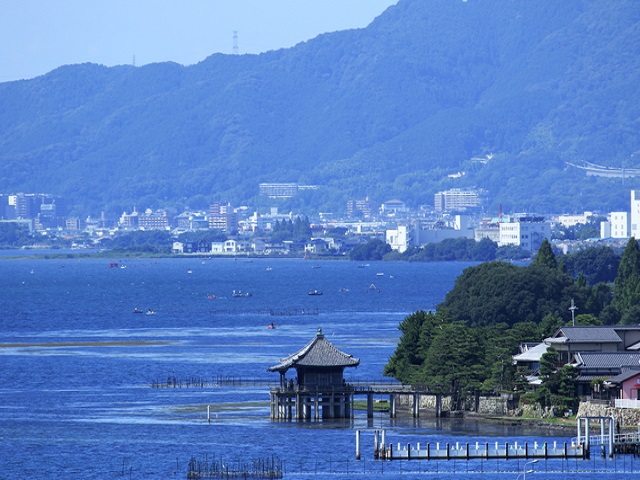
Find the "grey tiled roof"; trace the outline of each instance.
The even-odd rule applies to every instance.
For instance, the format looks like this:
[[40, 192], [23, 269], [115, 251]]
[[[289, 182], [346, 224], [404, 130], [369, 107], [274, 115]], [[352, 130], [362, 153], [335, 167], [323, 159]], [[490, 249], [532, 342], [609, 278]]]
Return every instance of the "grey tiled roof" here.
[[268, 368], [268, 371], [285, 371], [292, 367], [301, 366], [314, 367], [353, 367], [359, 365], [359, 359], [353, 357], [335, 348], [324, 336], [320, 328], [318, 333], [307, 345], [297, 352], [282, 359], [279, 364]]
[[566, 326], [560, 328], [552, 338], [548, 339], [549, 343], [556, 343], [560, 341], [563, 343], [605, 343], [614, 342], [612, 343], [622, 342], [621, 338], [613, 327], [587, 326]]
[[577, 366], [579, 368], [611, 368], [632, 367], [640, 367], [640, 353], [615, 352], [617, 353], [582, 353], [576, 354]]
[[608, 381], [612, 383], [621, 383], [635, 376], [640, 375], [640, 368], [634, 368], [624, 370], [623, 372], [616, 376], [609, 378]]

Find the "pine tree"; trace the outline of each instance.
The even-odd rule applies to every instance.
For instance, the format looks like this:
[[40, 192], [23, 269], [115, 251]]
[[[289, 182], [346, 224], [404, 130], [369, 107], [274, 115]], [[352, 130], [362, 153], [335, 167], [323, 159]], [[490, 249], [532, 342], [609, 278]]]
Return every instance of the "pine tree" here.
[[545, 238], [542, 243], [532, 263], [534, 265], [546, 266], [546, 267], [555, 269], [558, 265], [555, 255], [548, 240]]
[[621, 258], [616, 279], [615, 278], [613, 291], [614, 295], [613, 303], [619, 313], [623, 315], [632, 307], [640, 302], [640, 248], [635, 238], [631, 237], [627, 244]]

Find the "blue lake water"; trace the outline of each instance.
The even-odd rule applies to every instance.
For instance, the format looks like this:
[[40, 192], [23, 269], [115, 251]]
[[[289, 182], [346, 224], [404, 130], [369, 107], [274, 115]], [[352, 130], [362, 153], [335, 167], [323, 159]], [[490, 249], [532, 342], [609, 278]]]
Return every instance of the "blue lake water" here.
[[[269, 420], [268, 387], [260, 384], [152, 389], [153, 382], [165, 382], [167, 378], [213, 380], [232, 377], [278, 382], [278, 376], [265, 370], [310, 341], [319, 326], [336, 347], [361, 359], [361, 366], [344, 372], [349, 381], [377, 381], [399, 338], [398, 324], [413, 311], [433, 309], [444, 297], [468, 263], [371, 263], [369, 267], [348, 261], [320, 262], [297, 259], [260, 260], [206, 259], [117, 259], [119, 268], [110, 268], [106, 259], [2, 259], [0, 265], [0, 479], [130, 478], [135, 479], [186, 478], [188, 459], [223, 458], [230, 463], [276, 457], [284, 462], [285, 478], [306, 478], [317, 475], [335, 478], [458, 478], [514, 478], [524, 471], [524, 461], [382, 462], [372, 460], [373, 433], [363, 432], [363, 461], [355, 461], [355, 429], [385, 428], [388, 441], [405, 443], [499, 441], [567, 441], [571, 439], [508, 426], [492, 426], [470, 421], [402, 418], [392, 419], [380, 412], [371, 420], [358, 411], [353, 421], [277, 422]], [[535, 464], [535, 478], [621, 478], [640, 469], [640, 460], [621, 455], [614, 460], [542, 461]], [[233, 289], [252, 293], [248, 298], [232, 298]], [[132, 313], [134, 308], [156, 311], [154, 315]], [[323, 295], [308, 296], [311, 289], [322, 291]], [[207, 405], [211, 410], [211, 423], [207, 422]], [[276, 329], [265, 328], [274, 321]]]

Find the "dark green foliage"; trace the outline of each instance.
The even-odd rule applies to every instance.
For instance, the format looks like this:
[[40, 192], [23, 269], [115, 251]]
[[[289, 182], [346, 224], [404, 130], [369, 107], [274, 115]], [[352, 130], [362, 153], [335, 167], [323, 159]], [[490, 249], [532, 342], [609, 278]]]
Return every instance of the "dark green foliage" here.
[[118, 235], [108, 244], [103, 244], [112, 250], [125, 250], [130, 253], [151, 253], [166, 254], [170, 252], [172, 240], [169, 231], [154, 230], [152, 231], [135, 231], [130, 233]]
[[33, 238], [31, 235], [27, 226], [12, 222], [0, 222], [0, 246], [5, 247], [15, 247], [27, 245], [33, 242]]
[[560, 314], [561, 305], [571, 297], [572, 278], [558, 270], [540, 266], [520, 267], [504, 262], [490, 262], [467, 268], [457, 280], [453, 289], [448, 293], [444, 302], [439, 305], [438, 310], [446, 311], [452, 320], [464, 322], [472, 326], [492, 325], [496, 323], [504, 323], [511, 326], [519, 322], [540, 322], [545, 315], [552, 313]]
[[626, 322], [635, 319], [637, 315], [629, 313], [631, 309], [640, 305], [640, 248], [635, 238], [631, 237], [622, 255], [618, 269], [618, 273], [614, 283], [613, 293], [614, 293], [613, 305], [622, 315]]
[[496, 252], [495, 259], [502, 261], [508, 261], [528, 259], [530, 257], [530, 253], [516, 246], [507, 245], [509, 246], [503, 246], [498, 248]]
[[309, 219], [306, 217], [303, 218], [297, 217], [293, 220], [289, 220], [277, 221], [273, 228], [270, 239], [271, 241], [276, 242], [288, 240], [295, 241], [306, 241], [310, 239], [311, 235], [311, 231]]
[[430, 391], [442, 393], [453, 393], [454, 409], [460, 409], [475, 391], [491, 392], [496, 391], [512, 391], [519, 377], [512, 363], [512, 357], [517, 351], [520, 341], [536, 341], [539, 337], [537, 325], [529, 323], [520, 323], [511, 330], [506, 324], [499, 324], [489, 327], [473, 328], [459, 322], [450, 322], [441, 314], [417, 312], [404, 319], [399, 328], [402, 332], [398, 347], [385, 367], [384, 374], [395, 378], [405, 383], [425, 385]]
[[542, 242], [540, 247], [534, 259], [533, 260], [532, 265], [541, 266], [554, 269], [557, 268], [557, 261], [550, 244], [548, 239], [544, 238]]
[[394, 260], [398, 259], [412, 261], [490, 261], [495, 259], [496, 253], [498, 248], [496, 243], [486, 238], [477, 243], [474, 239], [463, 238], [446, 239], [434, 244], [428, 244], [422, 247], [410, 247], [399, 256], [387, 257], [385, 259], [390, 260]]
[[586, 281], [592, 285], [601, 282], [609, 283], [614, 281], [617, 275], [620, 258], [610, 247], [595, 247], [579, 251], [573, 254], [563, 255], [560, 262], [563, 269], [570, 275], [576, 278], [580, 275], [583, 275]]
[[418, 311], [404, 319], [398, 328], [402, 333], [398, 346], [384, 369], [384, 375], [391, 376], [406, 383], [412, 383], [417, 381], [418, 377], [418, 372], [424, 362], [424, 356], [431, 344], [437, 329], [442, 328], [443, 321], [430, 312]]
[[[215, 242], [219, 242], [227, 240], [227, 235], [222, 232], [214, 230], [205, 230], [207, 231], [186, 232], [178, 236], [178, 240], [181, 242], [197, 242], [202, 241]], [[160, 241], [164, 242], [166, 240], [164, 238], [160, 238]]]
[[359, 261], [378, 260], [382, 260], [385, 255], [391, 252], [391, 247], [380, 239], [373, 239], [364, 244], [359, 245], [353, 248], [350, 253], [350, 259]]
[[[345, 200], [369, 195], [379, 199], [399, 197], [412, 206], [424, 204], [435, 192], [454, 186], [479, 186], [492, 192], [492, 209], [502, 202], [505, 211], [606, 210], [619, 210], [626, 206], [629, 186], [618, 179], [589, 177], [565, 162], [590, 161], [616, 167], [623, 165], [640, 146], [640, 139], [635, 133], [640, 112], [638, 9], [635, 0], [619, 0], [613, 3], [581, 0], [554, 0], [494, 2], [402, 0], [377, 18], [368, 28], [326, 34], [291, 48], [255, 55], [213, 55], [188, 68], [172, 63], [107, 68], [92, 64], [66, 66], [32, 80], [0, 83], [0, 173], [5, 191], [48, 192], [67, 196], [80, 212], [119, 212], [136, 204], [154, 208], [162, 204], [204, 206], [223, 197], [235, 204], [266, 202], [258, 197], [259, 182], [288, 181], [321, 185], [321, 189], [303, 192], [289, 203], [301, 211], [344, 210]], [[484, 165], [470, 159], [490, 153], [495, 154]], [[463, 170], [467, 174], [454, 182], [446, 174]]]
[[423, 365], [419, 375], [419, 380], [428, 387], [430, 391], [452, 395], [452, 410], [458, 410], [463, 409], [465, 399], [475, 391], [480, 389], [483, 381], [487, 376], [483, 355], [482, 340], [478, 330], [471, 329], [460, 323], [447, 323], [438, 328], [429, 347], [426, 351]]

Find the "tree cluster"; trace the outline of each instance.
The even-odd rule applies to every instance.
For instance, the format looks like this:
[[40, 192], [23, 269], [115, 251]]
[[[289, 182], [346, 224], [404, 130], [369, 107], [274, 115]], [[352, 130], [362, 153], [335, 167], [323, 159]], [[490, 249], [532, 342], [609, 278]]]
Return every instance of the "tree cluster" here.
[[27, 245], [33, 242], [33, 238], [29, 231], [28, 227], [10, 222], [3, 223], [0, 223], [0, 247], [15, 247]]
[[287, 240], [298, 241], [307, 241], [311, 236], [311, 229], [309, 219], [306, 217], [302, 218], [297, 216], [294, 220], [287, 220], [277, 221], [273, 227], [270, 239], [275, 242]]
[[358, 245], [351, 250], [349, 254], [351, 260], [362, 261], [370, 261], [382, 260], [385, 256], [387, 254], [391, 252], [391, 247], [380, 239], [374, 239], [362, 244]]
[[[526, 373], [515, 369], [511, 361], [521, 342], [539, 342], [572, 320], [570, 308], [573, 299], [581, 313], [573, 318], [576, 325], [598, 325], [618, 323], [640, 323], [640, 247], [633, 237], [619, 260], [608, 248], [573, 255], [571, 259], [558, 262], [548, 241], [544, 241], [531, 265], [523, 267], [504, 262], [490, 262], [467, 268], [457, 280], [454, 287], [434, 312], [417, 312], [404, 319], [399, 328], [402, 333], [397, 347], [383, 372], [405, 383], [425, 385], [432, 392], [452, 394], [453, 408], [462, 408], [475, 392], [515, 391], [524, 393], [527, 388]], [[564, 410], [575, 407], [575, 368], [567, 366], [557, 369], [557, 353], [550, 349], [542, 361], [540, 373], [543, 384], [541, 388], [526, 394], [526, 398], [544, 407], [553, 406]], [[565, 265], [571, 265], [573, 276], [564, 271]], [[617, 272], [613, 286], [610, 282], [612, 271]], [[590, 284], [586, 279], [610, 281]]]

